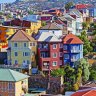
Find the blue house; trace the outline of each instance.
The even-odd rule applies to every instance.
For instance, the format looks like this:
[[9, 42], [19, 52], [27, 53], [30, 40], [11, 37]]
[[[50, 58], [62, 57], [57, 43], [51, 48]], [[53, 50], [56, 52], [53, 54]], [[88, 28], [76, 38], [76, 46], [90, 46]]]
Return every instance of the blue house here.
[[74, 66], [74, 62], [75, 62], [80, 59], [83, 58], [83, 42], [76, 36], [71, 33], [67, 34], [63, 39], [63, 51], [64, 55], [63, 60], [65, 65], [68, 64], [73, 67]]

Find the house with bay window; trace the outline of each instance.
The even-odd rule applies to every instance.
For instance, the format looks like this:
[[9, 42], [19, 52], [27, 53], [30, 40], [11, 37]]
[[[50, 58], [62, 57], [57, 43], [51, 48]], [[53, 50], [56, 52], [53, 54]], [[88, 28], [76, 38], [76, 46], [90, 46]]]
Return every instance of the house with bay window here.
[[36, 48], [37, 44], [37, 43], [35, 39], [28, 35], [27, 34], [26, 32], [22, 30], [19, 30], [15, 33], [10, 37], [9, 36], [8, 43], [7, 56], [8, 60], [8, 64], [17, 65], [22, 66], [20, 65], [24, 66], [28, 66], [29, 64], [33, 66], [37, 65], [36, 64], [36, 57], [35, 59], [37, 52], [37, 46]]
[[59, 38], [51, 32], [42, 32], [42, 33], [37, 35], [40, 35], [38, 37], [38, 41], [37, 39], [38, 43], [38, 54], [39, 60], [38, 58], [39, 63], [38, 61], [39, 67], [39, 69], [43, 71], [47, 71], [60, 68], [60, 66], [64, 65], [63, 64], [62, 59], [63, 61], [63, 57], [62, 50], [63, 52], [62, 48], [63, 50], [62, 40], [61, 39], [57, 39]]
[[67, 34], [67, 35], [63, 37], [63, 52], [64, 56], [63, 59], [64, 65], [69, 64], [70, 66], [74, 66], [74, 62], [82, 58], [83, 58], [83, 42], [76, 36], [71, 33]]

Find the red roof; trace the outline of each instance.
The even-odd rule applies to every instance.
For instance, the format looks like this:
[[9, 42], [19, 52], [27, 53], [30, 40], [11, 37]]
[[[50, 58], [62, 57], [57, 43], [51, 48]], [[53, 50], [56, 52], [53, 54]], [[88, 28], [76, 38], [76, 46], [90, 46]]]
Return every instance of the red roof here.
[[54, 21], [58, 24], [63, 24], [66, 28], [67, 26], [67, 24], [66, 24], [62, 21], [59, 19]]
[[83, 44], [83, 41], [82, 41], [76, 36], [71, 33], [67, 34], [66, 36], [64, 36], [63, 40], [64, 44]]
[[77, 4], [76, 7], [78, 9], [82, 9], [87, 8], [93, 6], [90, 4]]
[[96, 96], [96, 90], [88, 90], [90, 91], [85, 91], [77, 92], [71, 95], [72, 96]]
[[71, 95], [72, 96], [82, 96], [88, 92], [90, 91], [83, 91], [81, 92], [77, 92]]

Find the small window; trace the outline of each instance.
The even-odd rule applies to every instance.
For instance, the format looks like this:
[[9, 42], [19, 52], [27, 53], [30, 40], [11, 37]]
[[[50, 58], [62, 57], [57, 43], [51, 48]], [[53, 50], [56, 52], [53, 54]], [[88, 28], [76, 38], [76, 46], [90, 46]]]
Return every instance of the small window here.
[[18, 52], [13, 53], [16, 55], [14, 56], [18, 56]]
[[27, 52], [25, 52], [25, 56], [29, 56], [29, 53]]
[[24, 47], [26, 47], [26, 43], [24, 43]]
[[57, 66], [57, 61], [53, 61], [53, 65], [52, 63], [53, 66]]
[[27, 64], [30, 64], [30, 62], [31, 61], [27, 60]]
[[59, 54], [59, 57], [63, 57], [63, 53], [61, 51]]
[[57, 48], [57, 44], [53, 44], [53, 49], [56, 49]]
[[18, 61], [16, 60], [13, 62], [16, 64], [18, 64]]
[[67, 50], [67, 45], [64, 45], [64, 50]]
[[64, 59], [69, 59], [69, 54], [64, 54]]
[[57, 53], [53, 53], [53, 58], [56, 58], [57, 57]]
[[14, 43], [14, 47], [17, 47], [17, 43]]
[[61, 47], [59, 48], [63, 48], [63, 44], [58, 45]]
[[11, 90], [13, 89], [13, 86], [11, 82], [9, 82], [8, 85], [8, 89]]
[[34, 50], [32, 53], [32, 56], [36, 55], [35, 54]]

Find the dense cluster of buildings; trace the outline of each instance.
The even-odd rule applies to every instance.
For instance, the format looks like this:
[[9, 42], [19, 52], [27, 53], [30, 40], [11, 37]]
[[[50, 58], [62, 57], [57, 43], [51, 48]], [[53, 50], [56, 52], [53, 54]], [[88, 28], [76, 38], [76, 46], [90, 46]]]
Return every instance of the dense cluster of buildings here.
[[[43, 10], [42, 12], [38, 12], [38, 14], [28, 15], [21, 18], [13, 18], [9, 19], [3, 16], [4, 15], [0, 16], [0, 20], [2, 20], [2, 22], [0, 26], [0, 65], [1, 63], [0, 67], [0, 85], [4, 87], [0, 87], [2, 91], [2, 93], [0, 90], [0, 95], [9, 96], [26, 96], [28, 95], [23, 95], [28, 92], [28, 78], [29, 76], [19, 73], [8, 68], [13, 68], [14, 70], [18, 70], [23, 73], [29, 73], [29, 75], [31, 75], [34, 69], [42, 71], [42, 72], [47, 74], [52, 70], [61, 68], [68, 64], [72, 67], [74, 67], [74, 63], [82, 58], [83, 58], [83, 46], [84, 42], [78, 38], [79, 34], [80, 36], [83, 29], [82, 23], [85, 22], [89, 25], [90, 23], [94, 22], [95, 18], [95, 12], [93, 6], [89, 4], [88, 5], [84, 4], [78, 4], [74, 7], [76, 8], [72, 8], [69, 10], [64, 10], [63, 12], [59, 9], [53, 8], [49, 10]], [[9, 88], [8, 90], [3, 86], [7, 86]], [[12, 93], [6, 91], [13, 90]], [[2, 66], [2, 68], [6, 67], [8, 69], [1, 69]], [[74, 96], [79, 96], [77, 95], [71, 95]], [[3, 76], [6, 75], [6, 78]], [[20, 92], [17, 92], [18, 89]], [[19, 85], [19, 89], [18, 88]]]

